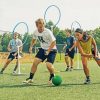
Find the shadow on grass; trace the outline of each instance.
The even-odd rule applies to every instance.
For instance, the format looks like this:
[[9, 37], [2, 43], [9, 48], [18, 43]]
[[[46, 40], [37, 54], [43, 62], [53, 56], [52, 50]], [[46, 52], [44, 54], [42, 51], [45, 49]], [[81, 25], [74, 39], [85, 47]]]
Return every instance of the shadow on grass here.
[[[0, 85], [0, 88], [24, 88], [24, 87], [39, 87], [39, 88], [47, 88], [47, 87], [71, 87], [71, 85], [80, 85], [80, 84], [62, 84], [60, 86], [49, 85], [49, 84], [34, 84], [34, 83], [33, 84], [24, 84], [24, 83], [23, 84], [9, 85], [9, 84], [3, 84], [3, 85]], [[81, 85], [82, 85], [82, 84]]]
[[96, 85], [100, 85], [100, 82], [96, 83], [87, 84], [79, 83], [67, 83], [69, 84], [65, 83], [67, 84], [62, 84], [58, 86], [52, 85], [45, 85], [42, 87], [66, 87], [79, 86], [87, 86]]
[[24, 76], [28, 76], [30, 74], [24, 73], [19, 73], [21, 74], [15, 73], [17, 74], [9, 73], [3, 73], [5, 74], [0, 74], [0, 76], [8, 76], [14, 77], [17, 76], [15, 77], [19, 76], [17, 77], [21, 76], [19, 77]]
[[[83, 71], [83, 69], [73, 69], [73, 71]], [[69, 70], [70, 71], [62, 70], [59, 72], [73, 72]]]
[[0, 88], [20, 88], [29, 87], [33, 87], [33, 86], [37, 87], [46, 85], [48, 84], [39, 84], [41, 85], [35, 84], [19, 84], [13, 85], [3, 84], [5, 85], [0, 85]]
[[52, 85], [51, 86], [49, 85], [45, 87], [70, 87], [75, 86], [78, 85], [76, 86], [81, 85], [85, 85], [83, 84], [76, 84], [72, 83], [74, 84], [70, 83], [72, 84], [68, 83], [69, 84], [65, 83], [67, 84], [62, 84], [58, 86]]
[[66, 87], [79, 86], [87, 86], [96, 85], [100, 85], [100, 82], [96, 83], [93, 83], [89, 84], [85, 85], [87, 84], [77, 83], [78, 84], [74, 83], [62, 84], [58, 86], [51, 85], [45, 84], [33, 84], [35, 83], [31, 84], [22, 84], [10, 85], [8, 84], [0, 85], [0, 88], [19, 88], [32, 87], [45, 88], [50, 88], [48, 87], [53, 88], [63, 87], [66, 88], [64, 87], [68, 88]]

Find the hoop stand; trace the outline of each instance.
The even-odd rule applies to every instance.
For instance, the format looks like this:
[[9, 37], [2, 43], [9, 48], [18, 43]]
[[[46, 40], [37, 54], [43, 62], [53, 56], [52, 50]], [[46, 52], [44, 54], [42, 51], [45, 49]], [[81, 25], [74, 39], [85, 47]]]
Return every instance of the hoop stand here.
[[77, 52], [77, 68], [74, 70], [83, 70], [83, 68], [80, 68], [80, 64], [79, 57], [78, 49]]
[[19, 50], [20, 46], [16, 46], [18, 47], [18, 73], [13, 74], [16, 75], [27, 75], [25, 73], [21, 73], [20, 64], [20, 57]]

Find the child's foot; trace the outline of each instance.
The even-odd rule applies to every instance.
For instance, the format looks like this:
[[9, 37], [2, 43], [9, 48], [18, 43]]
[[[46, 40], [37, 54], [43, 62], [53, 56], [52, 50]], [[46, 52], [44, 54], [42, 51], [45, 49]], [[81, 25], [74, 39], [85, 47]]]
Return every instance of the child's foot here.
[[91, 83], [90, 79], [86, 79], [84, 83], [85, 84], [90, 84]]

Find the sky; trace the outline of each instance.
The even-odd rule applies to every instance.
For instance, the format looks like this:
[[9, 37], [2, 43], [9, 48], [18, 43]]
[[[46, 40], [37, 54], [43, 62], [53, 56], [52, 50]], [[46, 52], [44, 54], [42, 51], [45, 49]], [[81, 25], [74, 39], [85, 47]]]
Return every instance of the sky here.
[[[0, 30], [8, 31], [12, 31], [14, 26], [19, 22], [23, 21], [27, 23], [29, 27], [29, 31], [32, 32], [33, 32], [36, 27], [35, 24], [35, 20], [39, 18], [44, 18], [44, 13], [47, 7], [51, 5], [55, 5], [58, 6], [61, 12], [61, 17], [60, 21], [57, 26], [61, 28], [61, 29], [70, 28], [73, 21], [78, 21], [81, 25], [81, 27], [85, 30], [95, 29], [96, 28], [100, 26], [100, 0], [0, 0]], [[54, 11], [53, 10], [52, 8], [51, 18], [54, 15], [56, 19], [57, 13], [56, 15]]]

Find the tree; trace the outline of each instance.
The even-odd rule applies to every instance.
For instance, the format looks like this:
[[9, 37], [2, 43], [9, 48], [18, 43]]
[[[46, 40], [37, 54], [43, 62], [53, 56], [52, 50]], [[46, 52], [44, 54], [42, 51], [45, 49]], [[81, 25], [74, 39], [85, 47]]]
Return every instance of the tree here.
[[2, 43], [1, 39], [2, 41], [2, 35], [0, 35], [0, 53], [2, 50], [2, 46], [1, 41]]
[[98, 28], [97, 28], [93, 31], [95, 35], [94, 36], [95, 39], [97, 44], [98, 49], [100, 52], [100, 27]]
[[56, 40], [57, 44], [64, 44], [65, 42], [66, 36], [65, 31], [61, 30], [56, 36]]
[[12, 37], [13, 36], [9, 33], [10, 34], [4, 33], [2, 37], [1, 43], [2, 47], [2, 51], [5, 52], [7, 52], [7, 48], [8, 44]]
[[29, 52], [30, 43], [32, 39], [32, 35], [27, 33], [25, 33], [23, 39], [23, 44], [24, 42], [23, 48], [23, 52]]

